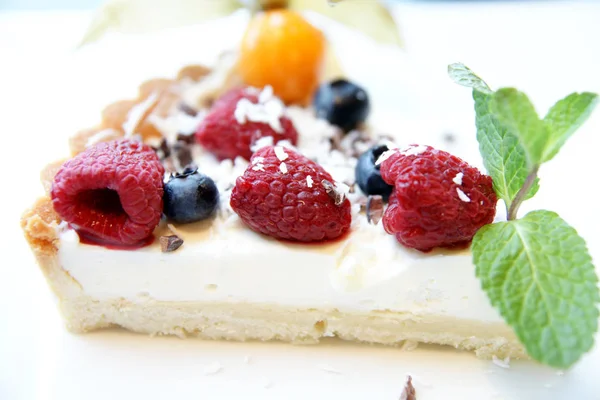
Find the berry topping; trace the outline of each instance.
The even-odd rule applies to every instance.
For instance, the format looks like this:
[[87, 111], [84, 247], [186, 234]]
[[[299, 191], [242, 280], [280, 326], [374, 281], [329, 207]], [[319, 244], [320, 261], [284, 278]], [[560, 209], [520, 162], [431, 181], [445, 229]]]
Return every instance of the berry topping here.
[[385, 152], [389, 150], [386, 145], [377, 145], [368, 150], [359, 157], [355, 170], [356, 182], [362, 191], [364, 193], [368, 195], [381, 195], [386, 202], [391, 192], [392, 192], [393, 186], [386, 183], [381, 176], [380, 165], [376, 165], [377, 159]]
[[367, 119], [370, 111], [370, 105], [369, 98], [366, 91], [358, 85], [343, 79], [339, 79], [321, 85], [315, 94], [313, 101], [313, 105], [319, 118], [323, 118], [347, 132], [356, 128]]
[[218, 190], [213, 180], [209, 177], [198, 172], [196, 168], [191, 168], [187, 167], [183, 172], [172, 175], [164, 187], [164, 214], [172, 221], [178, 223], [189, 223], [202, 220], [210, 216], [213, 212], [218, 204], [219, 196]]
[[138, 245], [151, 235], [160, 220], [163, 209], [163, 178], [164, 170], [156, 154], [150, 147], [139, 142], [126, 140], [100, 143], [88, 149], [66, 162], [55, 176], [51, 191], [53, 206], [61, 218], [86, 237], [101, 243], [130, 246]]
[[272, 137], [274, 144], [284, 139], [296, 145], [298, 134], [291, 120], [284, 115], [285, 107], [277, 97], [273, 96], [272, 90], [268, 87], [261, 91], [251, 88], [235, 89], [225, 94], [217, 100], [209, 113], [203, 120], [196, 132], [197, 141], [220, 159], [234, 159], [237, 155], [249, 160], [252, 154], [251, 146], [259, 139], [265, 137]]
[[467, 246], [479, 228], [492, 222], [495, 215], [497, 199], [492, 186], [492, 179], [460, 159], [446, 152], [427, 146], [413, 146], [400, 150], [391, 150], [380, 156], [382, 177], [388, 184], [394, 184], [394, 189], [389, 199], [389, 205], [383, 216], [383, 224], [386, 231], [396, 236], [397, 240], [405, 246], [426, 252], [436, 247], [458, 248]]
[[343, 197], [341, 188], [333, 183], [332, 177], [319, 165], [293, 150], [276, 146], [267, 146], [258, 150], [252, 158], [251, 163], [243, 175], [237, 179], [236, 184], [232, 192], [230, 203], [233, 209], [248, 226], [255, 231], [278, 238], [307, 242], [334, 239], [340, 236], [349, 229], [351, 221], [351, 209], [349, 200]]
[[322, 32], [313, 26], [299, 14], [293, 11], [282, 9], [277, 9], [257, 14], [250, 22], [244, 36], [241, 46], [239, 65], [239, 73], [246, 84], [257, 87], [272, 86], [276, 95], [280, 97], [285, 103], [299, 103], [303, 104], [308, 103], [318, 84], [323, 64], [325, 52], [325, 38]]

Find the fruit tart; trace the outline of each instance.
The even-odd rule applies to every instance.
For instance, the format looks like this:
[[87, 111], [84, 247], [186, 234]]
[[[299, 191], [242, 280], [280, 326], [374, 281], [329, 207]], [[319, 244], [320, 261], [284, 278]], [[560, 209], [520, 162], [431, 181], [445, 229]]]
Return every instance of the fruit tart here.
[[[482, 247], [496, 217], [499, 200], [507, 200], [495, 179], [455, 156], [414, 139], [377, 131], [368, 119], [371, 106], [367, 89], [345, 78], [323, 79], [321, 72], [325, 48], [322, 33], [293, 11], [272, 10], [254, 18], [240, 49], [224, 54], [213, 69], [192, 65], [184, 67], [174, 78], [144, 81], [136, 99], [115, 102], [104, 109], [99, 126], [79, 132], [70, 141], [72, 158], [49, 165], [41, 174], [46, 193], [22, 217], [22, 227], [44, 275], [59, 300], [59, 307], [70, 331], [81, 332], [116, 326], [145, 334], [237, 340], [278, 340], [296, 343], [317, 343], [324, 337], [413, 348], [419, 343], [433, 343], [473, 351], [480, 357], [535, 358], [554, 365], [526, 346], [529, 338], [488, 291], [498, 273], [486, 281]], [[465, 68], [454, 67], [454, 79], [473, 88], [477, 106], [497, 96]], [[588, 290], [594, 283], [593, 265], [583, 256], [585, 281], [571, 281], [574, 290]], [[597, 294], [591, 294], [586, 304], [570, 310], [597, 315]], [[522, 185], [533, 192], [536, 178], [527, 173]], [[495, 114], [486, 116], [499, 127], [512, 125]], [[285, 52], [278, 51], [292, 41], [299, 44]], [[478, 113], [478, 126], [482, 124], [488, 108]]]

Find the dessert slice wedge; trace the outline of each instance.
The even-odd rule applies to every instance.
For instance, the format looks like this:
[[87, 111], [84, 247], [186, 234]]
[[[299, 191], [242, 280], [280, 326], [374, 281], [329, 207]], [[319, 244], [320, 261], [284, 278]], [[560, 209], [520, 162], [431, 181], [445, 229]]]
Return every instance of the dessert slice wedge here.
[[[281, 340], [296, 343], [316, 343], [325, 337], [414, 348], [419, 343], [436, 343], [476, 352], [480, 357], [526, 357], [523, 347], [481, 291], [468, 250], [435, 250], [426, 254], [403, 246], [382, 228], [383, 198], [368, 187], [355, 184], [357, 156], [389, 144], [389, 138], [376, 135], [370, 127], [345, 132], [315, 115], [311, 108], [283, 106], [268, 89], [226, 90], [230, 82], [222, 79], [208, 91], [204, 89], [229, 73], [218, 69], [198, 80], [149, 81], [170, 83], [137, 100], [120, 125], [137, 127], [131, 132], [115, 129], [105, 136], [101, 125], [92, 136], [87, 132], [80, 133], [72, 140], [73, 152], [78, 158], [93, 149], [118, 141], [142, 140], [153, 145], [167, 172], [165, 183], [191, 158], [200, 171], [213, 179], [219, 192], [218, 208], [207, 218], [188, 224], [177, 224], [163, 217], [153, 232], [153, 244], [127, 249], [91, 243], [78, 227], [65, 222], [54, 209], [51, 196], [56, 172], [65, 166], [63, 161], [48, 166], [41, 174], [46, 193], [22, 217], [23, 230], [41, 268], [60, 303], [60, 309], [70, 331], [83, 332], [115, 326], [146, 334], [236, 340]], [[253, 202], [248, 198], [229, 203], [243, 173], [262, 173], [272, 171], [302, 187], [294, 193], [298, 198], [319, 188], [317, 202], [331, 202], [328, 207], [335, 210], [343, 202], [348, 225], [333, 227], [332, 240], [309, 243], [272, 237], [252, 230], [250, 217], [239, 209]], [[277, 108], [275, 116], [288, 119], [297, 131], [296, 147], [285, 134], [279, 146], [273, 146], [280, 132], [255, 140], [250, 161], [239, 157], [219, 160], [211, 151], [192, 140], [197, 124], [204, 140], [214, 127], [207, 125], [212, 113], [228, 113], [244, 121], [239, 127], [275, 124], [280, 118], [260, 123], [261, 110]], [[148, 97], [162, 98], [166, 90], [172, 105], [162, 114], [155, 114], [156, 100], [149, 106]], [[273, 200], [277, 183], [272, 183], [262, 202], [288, 201], [288, 192]], [[152, 121], [161, 138], [140, 133], [147, 121]], [[229, 96], [236, 106], [228, 111], [217, 110]], [[282, 217], [309, 209], [287, 209], [282, 204]], [[311, 161], [295, 161], [300, 153], [319, 163], [306, 167]], [[211, 107], [205, 106], [214, 102], [213, 92], [227, 93]], [[283, 233], [289, 228], [284, 220], [279, 221]], [[326, 176], [313, 168], [324, 168]]]

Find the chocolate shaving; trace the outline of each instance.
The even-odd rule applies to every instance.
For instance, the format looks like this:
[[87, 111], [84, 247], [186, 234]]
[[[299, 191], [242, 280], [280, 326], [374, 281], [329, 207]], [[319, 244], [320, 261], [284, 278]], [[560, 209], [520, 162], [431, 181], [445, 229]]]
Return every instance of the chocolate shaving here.
[[327, 180], [322, 180], [321, 183], [329, 197], [333, 200], [335, 205], [338, 206], [342, 204], [345, 198], [345, 195], [335, 187], [336, 186]]
[[183, 103], [179, 103], [179, 107], [178, 105], [179, 110], [188, 115], [193, 117], [197, 116], [198, 111], [187, 104], [182, 102]]
[[409, 374], [406, 381], [405, 386], [400, 396], [399, 400], [416, 400], [416, 391], [413, 385], [412, 384], [412, 378]]
[[367, 221], [373, 225], [377, 225], [381, 219], [383, 215], [384, 204], [383, 199], [381, 195], [370, 195], [367, 200], [366, 207], [366, 211]]
[[190, 145], [181, 141], [179, 141], [174, 144], [172, 149], [178, 162], [181, 167], [185, 167], [189, 165], [193, 162], [193, 159], [191, 150]]
[[171, 150], [167, 142], [166, 138], [163, 138], [160, 143], [158, 147], [153, 147], [153, 148], [157, 154], [157, 155], [161, 161], [169, 157], [171, 153]]
[[195, 137], [195, 133], [193, 132], [188, 134], [184, 133], [178, 133], [175, 140], [183, 142], [187, 144], [194, 144], [196, 140]]
[[172, 252], [178, 249], [184, 242], [181, 238], [175, 235], [171, 235], [167, 236], [161, 236], [159, 240], [160, 240], [161, 250], [163, 253], [168, 252]]

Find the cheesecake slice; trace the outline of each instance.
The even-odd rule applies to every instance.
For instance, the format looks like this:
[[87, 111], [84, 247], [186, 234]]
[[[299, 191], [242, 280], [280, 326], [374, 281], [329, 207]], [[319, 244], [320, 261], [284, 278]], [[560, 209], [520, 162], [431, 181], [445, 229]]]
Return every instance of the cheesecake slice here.
[[[473, 351], [480, 357], [523, 358], [527, 355], [513, 332], [490, 304], [475, 276], [470, 251], [437, 249], [426, 253], [405, 247], [384, 230], [380, 221], [384, 206], [379, 196], [368, 196], [354, 183], [357, 157], [376, 144], [388, 144], [396, 138], [377, 134], [373, 128], [365, 127], [346, 133], [317, 116], [311, 108], [292, 106], [281, 110], [292, 122], [299, 136], [295, 149], [323, 167], [344, 189], [339, 194], [350, 201], [352, 222], [348, 231], [335, 240], [319, 243], [284, 241], [255, 232], [231, 208], [230, 197], [237, 178], [253, 165], [243, 157], [221, 160], [191, 139], [198, 125], [209, 112], [211, 104], [228, 89], [240, 83], [232, 69], [233, 61], [225, 57], [212, 72], [197, 65], [184, 68], [176, 79], [150, 80], [140, 87], [140, 97], [134, 101], [118, 102], [106, 109], [99, 127], [78, 133], [70, 142], [73, 156], [102, 142], [125, 138], [142, 141], [153, 146], [160, 157], [168, 176], [191, 162], [213, 179], [219, 191], [218, 205], [210, 218], [188, 224], [176, 224], [163, 217], [153, 233], [153, 244], [133, 249], [119, 249], [89, 243], [55, 212], [50, 195], [53, 179], [63, 162], [52, 163], [41, 174], [46, 193], [23, 215], [22, 226], [26, 237], [49, 284], [59, 300], [60, 309], [70, 331], [81, 332], [116, 326], [140, 333], [234, 340], [280, 340], [295, 343], [318, 343], [321, 338], [336, 337], [347, 340], [414, 348], [419, 343], [433, 343]], [[274, 143], [272, 138], [260, 138], [252, 150]], [[261, 91], [263, 97], [272, 96], [268, 88]]]

